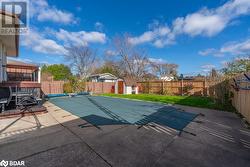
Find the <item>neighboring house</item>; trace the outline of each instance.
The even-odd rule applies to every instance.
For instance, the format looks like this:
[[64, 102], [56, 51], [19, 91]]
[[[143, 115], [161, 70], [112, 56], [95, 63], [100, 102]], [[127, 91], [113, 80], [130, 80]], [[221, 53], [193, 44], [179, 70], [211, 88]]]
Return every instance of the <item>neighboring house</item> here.
[[108, 73], [105, 73], [101, 74], [96, 74], [92, 75], [88, 78], [90, 82], [115, 82], [119, 79], [117, 77], [112, 74]]
[[160, 80], [167, 81], [173, 81], [174, 80], [174, 76], [170, 75], [168, 75], [160, 77]]
[[182, 80], [188, 80], [192, 81], [193, 80], [198, 81], [202, 81], [206, 79], [206, 77], [204, 76], [186, 76], [182, 78], [181, 77], [177, 78], [180, 80], [184, 79]]

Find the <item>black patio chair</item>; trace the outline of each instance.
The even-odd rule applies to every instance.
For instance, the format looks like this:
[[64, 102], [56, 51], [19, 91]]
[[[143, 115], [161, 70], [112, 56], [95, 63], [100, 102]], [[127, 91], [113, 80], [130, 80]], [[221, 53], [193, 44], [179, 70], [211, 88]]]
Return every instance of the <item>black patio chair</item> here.
[[12, 98], [12, 91], [11, 87], [0, 87], [0, 104], [2, 109], [1, 112], [4, 112], [5, 110], [5, 106], [8, 106]]
[[36, 105], [38, 105], [40, 102], [41, 101], [40, 98], [38, 98], [35, 92], [33, 91], [35, 90], [29, 91], [18, 91], [16, 88], [16, 104], [17, 108], [23, 110], [27, 110], [33, 106]]

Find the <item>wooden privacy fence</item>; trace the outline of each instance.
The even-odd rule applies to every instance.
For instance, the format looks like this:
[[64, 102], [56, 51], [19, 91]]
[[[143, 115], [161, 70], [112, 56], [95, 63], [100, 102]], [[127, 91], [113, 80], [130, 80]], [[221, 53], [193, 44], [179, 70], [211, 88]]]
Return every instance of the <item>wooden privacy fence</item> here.
[[138, 82], [139, 89], [139, 93], [159, 94], [180, 95], [192, 95], [203, 96], [208, 94], [208, 83], [205, 81], [195, 81], [186, 80], [182, 81], [152, 81], [142, 82]]
[[113, 82], [86, 82], [85, 88], [86, 86], [85, 90], [88, 91], [92, 92], [96, 94], [107, 93], [115, 93], [115, 83]]
[[[249, 123], [250, 121], [250, 81], [243, 75], [241, 75], [229, 80], [224, 79], [213, 81], [195, 81], [191, 80], [177, 81], [156, 81], [138, 82], [139, 89], [139, 93], [163, 94], [176, 95], [187, 95], [208, 96], [212, 97], [220, 103], [225, 104], [231, 99], [232, 104], [236, 109], [239, 112], [246, 118]], [[115, 93], [115, 83], [107, 82], [85, 82], [85, 91], [90, 91], [96, 94], [107, 93]], [[65, 82], [63, 81], [44, 81], [41, 83], [41, 87], [44, 94], [57, 94], [64, 93], [63, 86]], [[249, 72], [246, 76], [250, 76]]]
[[41, 84], [41, 88], [43, 93], [46, 94], [60, 94], [64, 93], [63, 90], [64, 81], [42, 81]]
[[[85, 82], [85, 91], [89, 91], [95, 93], [95, 94], [108, 93], [115, 93], [115, 83], [113, 82]], [[41, 84], [41, 88], [43, 93], [46, 94], [59, 94], [64, 93], [64, 91], [63, 86], [65, 82], [63, 81], [43, 81]]]
[[[243, 75], [240, 75], [230, 80], [232, 97], [231, 96], [232, 104], [236, 109], [236, 110], [244, 116], [250, 124], [250, 80], [248, 79]], [[250, 76], [250, 73], [248, 73], [247, 76]]]

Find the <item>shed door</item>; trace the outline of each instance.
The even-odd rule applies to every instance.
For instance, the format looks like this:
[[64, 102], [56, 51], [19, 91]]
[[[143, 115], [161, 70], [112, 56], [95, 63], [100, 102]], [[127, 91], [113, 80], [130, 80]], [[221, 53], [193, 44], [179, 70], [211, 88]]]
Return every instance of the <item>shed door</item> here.
[[118, 94], [123, 94], [124, 93], [124, 89], [123, 91], [124, 87], [123, 81], [118, 81]]

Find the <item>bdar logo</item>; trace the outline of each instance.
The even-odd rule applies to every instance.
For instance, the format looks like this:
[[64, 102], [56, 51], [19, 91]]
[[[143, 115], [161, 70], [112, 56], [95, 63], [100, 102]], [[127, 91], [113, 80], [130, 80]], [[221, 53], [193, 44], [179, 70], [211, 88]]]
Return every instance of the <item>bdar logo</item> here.
[[8, 161], [3, 160], [0, 162], [0, 166], [2, 166], [7, 167], [8, 165]]

